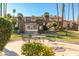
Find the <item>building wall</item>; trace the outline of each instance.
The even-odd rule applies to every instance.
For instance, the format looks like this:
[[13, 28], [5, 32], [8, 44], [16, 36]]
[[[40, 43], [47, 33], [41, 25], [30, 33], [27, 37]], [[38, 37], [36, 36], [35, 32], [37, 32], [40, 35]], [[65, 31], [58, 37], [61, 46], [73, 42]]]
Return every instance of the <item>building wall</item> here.
[[72, 28], [72, 24], [73, 25], [71, 21], [63, 21], [63, 27], [67, 28], [68, 26], [69, 23], [69, 27]]
[[[32, 19], [32, 17], [26, 17], [22, 18], [24, 19], [25, 28], [25, 32], [28, 31], [38, 31], [38, 25], [35, 20]], [[67, 28], [67, 27], [69, 23], [71, 25], [68, 27], [72, 28], [72, 23], [73, 22], [64, 20], [63, 25], [63, 27]], [[53, 18], [49, 18], [49, 22], [58, 21], [58, 19], [54, 17], [55, 18], [51, 17]], [[45, 18], [41, 17], [40, 16], [41, 20], [45, 20], [43, 19]], [[63, 18], [59, 18], [60, 23], [62, 19]], [[45, 22], [43, 21], [42, 21], [43, 23]]]
[[25, 23], [25, 31], [38, 31], [38, 25], [35, 23]]

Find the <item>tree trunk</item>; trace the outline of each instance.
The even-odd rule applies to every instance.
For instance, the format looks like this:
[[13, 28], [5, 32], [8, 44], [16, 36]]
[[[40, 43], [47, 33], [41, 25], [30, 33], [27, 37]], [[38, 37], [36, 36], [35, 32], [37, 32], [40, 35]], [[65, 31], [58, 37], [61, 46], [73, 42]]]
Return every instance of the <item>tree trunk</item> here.
[[48, 24], [49, 20], [49, 16], [47, 17], [45, 17], [45, 26]]
[[75, 29], [74, 20], [74, 4], [72, 2], [72, 9], [73, 21], [73, 31]]
[[56, 3], [57, 14], [58, 24], [58, 30], [59, 28], [59, 12], [58, 9], [59, 11], [58, 7], [58, 3]]
[[79, 20], [79, 2], [78, 4], [78, 22]]
[[56, 27], [54, 27], [54, 32], [56, 32]]
[[[70, 17], [69, 18], [70, 14], [69, 11], [70, 13], [70, 4], [68, 4], [68, 21]], [[68, 28], [69, 31], [70, 27], [70, 25]]]
[[78, 14], [77, 25], [78, 26], [77, 30], [79, 31], [79, 2], [78, 5]]
[[62, 5], [62, 19], [61, 24], [61, 28], [63, 28], [63, 24], [64, 16], [64, 2]]

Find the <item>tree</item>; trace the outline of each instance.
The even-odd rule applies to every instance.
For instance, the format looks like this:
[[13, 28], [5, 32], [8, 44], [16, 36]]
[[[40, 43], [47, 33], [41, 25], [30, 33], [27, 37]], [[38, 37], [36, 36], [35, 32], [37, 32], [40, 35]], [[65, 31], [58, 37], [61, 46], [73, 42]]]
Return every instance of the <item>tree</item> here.
[[58, 24], [56, 23], [58, 22], [54, 22], [53, 25], [55, 33], [56, 32]]
[[49, 20], [49, 13], [47, 12], [44, 13], [45, 21], [45, 26], [46, 26]]
[[18, 15], [18, 23], [19, 33], [21, 33], [22, 35], [22, 39], [24, 42], [24, 38], [23, 33], [25, 32], [25, 25], [23, 17], [23, 14], [22, 13], [18, 13], [17, 17]]
[[15, 31], [15, 27], [14, 29], [16, 23], [17, 22], [13, 19], [11, 14], [9, 13], [7, 14], [6, 14], [5, 18], [6, 18], [12, 22], [13, 33]]
[[78, 21], [78, 27], [79, 25], [79, 2], [78, 5], [78, 18], [77, 23]]
[[15, 16], [16, 10], [14, 8], [12, 12], [13, 12], [13, 18]]
[[36, 17], [36, 22], [38, 25], [40, 21], [39, 17]]
[[[69, 16], [70, 13], [70, 4], [68, 4], [68, 21], [69, 19], [70, 14]], [[70, 29], [70, 27], [71, 26], [67, 25], [67, 29]], [[66, 37], [68, 33], [67, 32], [66, 30]]]
[[61, 29], [63, 29], [63, 25], [64, 15], [64, 8], [65, 6], [63, 2], [62, 7], [62, 18], [61, 25]]
[[74, 3], [72, 3], [72, 10], [73, 22], [73, 31], [75, 29], [74, 18]]
[[32, 19], [36, 19], [36, 16], [32, 15]]
[[0, 17], [0, 51], [2, 51], [3, 50], [5, 46], [8, 42], [10, 39], [10, 38], [12, 31], [12, 24], [8, 19]]
[[18, 25], [20, 32], [20, 33], [24, 33], [25, 31], [25, 25], [23, 17], [23, 14], [22, 13], [18, 13], [17, 17], [18, 15]]
[[16, 10], [14, 8], [12, 12], [13, 12], [13, 27], [15, 31], [15, 27], [17, 20], [16, 22], [15, 16]]
[[[70, 4], [68, 4], [68, 21], [70, 17], [69, 18], [70, 14]], [[68, 27], [67, 25], [68, 29], [70, 29], [69, 25]]]
[[43, 20], [38, 17], [36, 17], [36, 22], [38, 25], [38, 32], [40, 35], [43, 31]]
[[48, 23], [47, 27], [48, 25], [48, 29], [52, 28], [53, 26], [54, 28], [55, 33], [58, 28], [58, 22], [56, 21], [52, 21], [54, 22]]
[[9, 12], [6, 16], [6, 18], [7, 18], [11, 19], [12, 17], [12, 16]]
[[59, 11], [58, 7], [58, 3], [56, 3], [57, 14], [58, 22], [58, 30], [59, 28], [59, 12], [58, 9]]

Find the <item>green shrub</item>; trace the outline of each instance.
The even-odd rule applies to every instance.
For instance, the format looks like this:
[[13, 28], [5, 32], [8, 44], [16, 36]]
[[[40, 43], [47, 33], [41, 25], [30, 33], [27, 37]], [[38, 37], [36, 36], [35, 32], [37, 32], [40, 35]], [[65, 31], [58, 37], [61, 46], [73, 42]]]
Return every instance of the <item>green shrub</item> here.
[[59, 28], [59, 31], [65, 31], [65, 28]]
[[12, 30], [12, 26], [11, 22], [4, 18], [0, 17], [0, 50], [1, 52], [7, 43], [11, 35]]
[[43, 30], [46, 31], [48, 31], [48, 27], [47, 26], [43, 26]]
[[15, 27], [13, 31], [13, 33], [19, 33], [18, 30], [19, 32], [19, 27]]
[[53, 52], [53, 48], [45, 46], [40, 43], [34, 43], [36, 42], [32, 43], [31, 42], [29, 43], [25, 43], [22, 47], [21, 49], [22, 55], [29, 56], [54, 56], [55, 53]]
[[58, 25], [55, 21], [53, 24], [53, 27], [57, 27]]

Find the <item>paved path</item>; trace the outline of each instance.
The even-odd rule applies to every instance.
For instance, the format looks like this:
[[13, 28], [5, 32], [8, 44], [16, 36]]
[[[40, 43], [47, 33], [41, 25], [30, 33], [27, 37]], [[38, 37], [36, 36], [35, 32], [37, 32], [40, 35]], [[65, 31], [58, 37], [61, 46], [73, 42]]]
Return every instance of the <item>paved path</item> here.
[[20, 50], [21, 52], [21, 47], [23, 43], [23, 41], [21, 40], [19, 41], [17, 41], [9, 42], [6, 46], [4, 50], [5, 57], [6, 56], [17, 56], [21, 55], [21, 54]]
[[63, 55], [66, 56], [79, 56], [79, 45], [71, 44], [67, 43], [57, 42], [58, 44], [58, 46], [60, 46], [64, 48], [66, 50], [61, 52], [56, 52], [56, 55], [59, 56]]
[[[48, 46], [52, 46], [57, 47], [55, 46], [60, 47], [62, 47], [66, 50], [64, 51], [60, 51], [62, 52], [56, 51], [55, 50], [56, 56], [78, 56], [79, 54], [79, 45], [66, 43], [59, 42], [53, 42], [46, 40], [44, 40], [44, 42], [41, 40], [40, 39], [41, 43], [43, 43]], [[21, 53], [21, 47], [24, 42], [21, 40], [17, 40], [19, 41], [13, 41], [8, 43], [5, 48], [4, 51], [4, 56], [22, 56]], [[55, 44], [57, 43], [57, 45]]]

